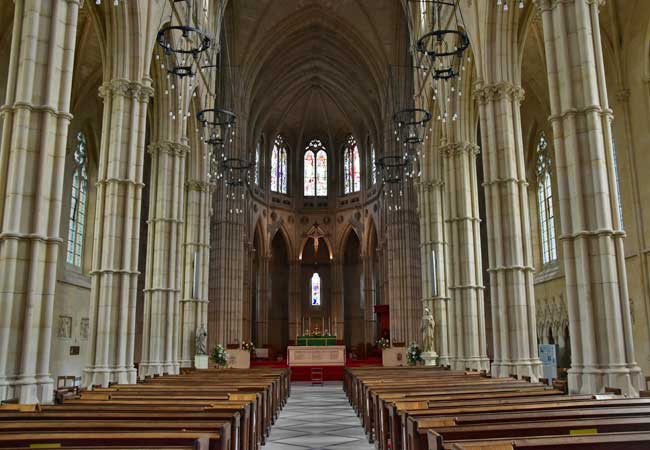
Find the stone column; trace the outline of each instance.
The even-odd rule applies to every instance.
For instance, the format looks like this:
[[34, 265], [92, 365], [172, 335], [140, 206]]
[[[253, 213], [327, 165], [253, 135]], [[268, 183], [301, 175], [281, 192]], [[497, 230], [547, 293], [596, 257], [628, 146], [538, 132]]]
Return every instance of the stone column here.
[[142, 179], [147, 108], [149, 99], [153, 92], [148, 79], [141, 82], [116, 79], [102, 85], [99, 91], [104, 103], [100, 159], [98, 173], [96, 210], [90, 309], [91, 334], [89, 340], [89, 363], [84, 371], [83, 386], [99, 385], [108, 386], [109, 382], [135, 383], [136, 373], [133, 363], [135, 324], [135, 310], [138, 270], [139, 226], [143, 184]]
[[291, 260], [290, 263], [289, 295], [288, 322], [288, 340], [295, 340], [296, 336], [301, 333], [302, 313], [302, 308], [303, 300], [301, 297], [301, 276], [302, 268], [300, 260]]
[[511, 374], [540, 378], [542, 371], [537, 348], [536, 335], [535, 303], [533, 285], [533, 262], [531, 228], [521, 128], [520, 106], [524, 93], [521, 87], [508, 81], [477, 86], [476, 95], [479, 104], [484, 166], [488, 236], [490, 284], [494, 337], [494, 361], [491, 372], [495, 376], [507, 376]]
[[[419, 183], [419, 205], [420, 217], [422, 276], [422, 299], [423, 307], [427, 307], [433, 312], [436, 325], [435, 349], [438, 354], [438, 365], [443, 366], [450, 365], [449, 341], [448, 336], [448, 313], [447, 309], [449, 300], [447, 286], [447, 253], [444, 230], [443, 213], [443, 183], [437, 173], [432, 173], [436, 168], [427, 166], [424, 177], [428, 180]], [[436, 256], [436, 270], [434, 275], [432, 260], [434, 251]], [[433, 292], [433, 279], [435, 275], [437, 292]]]
[[15, 6], [5, 106], [0, 110], [3, 117], [0, 153], [0, 312], [0, 400], [16, 396], [21, 403], [50, 402], [52, 397], [53, 382], [50, 376], [49, 362], [53, 320], [53, 307], [59, 246], [61, 242], [60, 221], [68, 128], [72, 117], [69, 111], [79, 0], [48, 2], [37, 0], [16, 0]]
[[478, 207], [478, 194], [476, 162], [479, 147], [471, 142], [455, 142], [443, 146], [440, 150], [445, 158], [445, 181], [448, 197], [448, 215], [446, 219], [449, 231], [451, 269], [449, 273], [449, 288], [454, 306], [454, 315], [451, 319], [456, 325], [454, 360], [452, 368], [456, 370], [489, 370], [489, 361], [486, 351], [486, 338], [481, 255], [480, 222]]
[[177, 374], [180, 366], [178, 345], [179, 329], [181, 277], [181, 234], [184, 221], [184, 194], [186, 156], [189, 150], [188, 145], [170, 141], [162, 141], [151, 144], [148, 149], [151, 156], [151, 178], [148, 227], [147, 264], [145, 278], [145, 286], [142, 360], [139, 366], [139, 376], [143, 378], [150, 375]]
[[371, 249], [366, 249], [365, 253], [362, 257], [362, 261], [364, 285], [363, 293], [364, 303], [364, 358], [367, 354], [368, 348], [374, 344], [377, 338], [375, 335], [375, 326], [374, 303], [375, 290], [373, 280], [373, 274], [375, 273]]
[[331, 298], [332, 323], [335, 334], [338, 340], [345, 340], [344, 331], [345, 329], [344, 324], [345, 316], [344, 318], [343, 289], [343, 263], [339, 257], [336, 257], [332, 263], [332, 268], [331, 275], [332, 279]]
[[183, 272], [182, 294], [180, 302], [180, 334], [180, 367], [192, 367], [195, 353], [195, 338], [197, 329], [203, 325], [207, 328], [208, 290], [209, 238], [210, 193], [211, 185], [204, 181], [190, 180], [185, 183], [186, 204], [185, 215], [184, 257]]
[[[260, 263], [259, 272], [258, 295], [257, 294], [258, 301], [256, 306], [257, 310], [257, 334], [258, 340], [255, 344], [261, 347], [269, 343], [268, 335], [269, 299], [271, 294], [270, 289], [270, 272], [271, 256], [264, 254], [259, 259]], [[260, 253], [265, 250], [260, 249]]]
[[244, 242], [244, 268], [243, 289], [242, 293], [243, 297], [242, 312], [242, 337], [243, 341], [251, 341], [252, 337], [252, 333], [251, 329], [252, 323], [252, 302], [253, 294], [252, 290], [253, 278], [253, 269], [254, 249], [251, 241]]
[[615, 172], [613, 160], [611, 127], [612, 113], [608, 101], [598, 11], [600, 0], [537, 0], [542, 14], [551, 106], [551, 119], [560, 204], [560, 220], [573, 365], [569, 371], [569, 390], [575, 393], [598, 393], [608, 386], [621, 387], [626, 394], [636, 395], [643, 386], [643, 377], [635, 359], [623, 241], [624, 233], [619, 222]]

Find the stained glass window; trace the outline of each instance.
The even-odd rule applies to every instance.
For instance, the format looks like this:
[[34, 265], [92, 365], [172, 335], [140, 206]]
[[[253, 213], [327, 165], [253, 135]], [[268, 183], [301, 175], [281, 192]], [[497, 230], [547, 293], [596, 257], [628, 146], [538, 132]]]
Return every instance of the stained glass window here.
[[360, 166], [360, 159], [358, 146], [354, 137], [350, 136], [347, 141], [344, 152], [344, 193], [347, 194], [360, 191], [361, 187]]
[[87, 143], [85, 135], [81, 132], [77, 134], [77, 143], [74, 153], [74, 163], [75, 167], [73, 176], [69, 220], [69, 229], [68, 236], [67, 255], [66, 259], [67, 263], [77, 267], [81, 267], [82, 263], [83, 237], [84, 239], [87, 189]]
[[374, 144], [371, 144], [371, 165], [372, 165], [371, 169], [372, 179], [372, 183], [373, 185], [377, 183], [376, 161], [376, 152]]
[[282, 136], [278, 135], [275, 140], [271, 156], [271, 182], [270, 187], [272, 191], [287, 194], [287, 148], [284, 140]]
[[311, 279], [311, 306], [321, 306], [321, 280], [319, 275], [316, 271], [313, 275]]
[[258, 141], [255, 152], [255, 183], [258, 187], [260, 183], [260, 159], [261, 143], [262, 142]]
[[327, 196], [327, 154], [320, 140], [315, 139], [309, 142], [304, 155], [304, 196]]
[[620, 183], [619, 172], [618, 168], [617, 151], [616, 143], [613, 137], [612, 138], [613, 160], [615, 173], [616, 183], [616, 188], [617, 192], [616, 192], [618, 203], [618, 212], [620, 224], [620, 228], [624, 230], [623, 211], [621, 198]]
[[552, 161], [550, 155], [550, 150], [545, 136], [542, 132], [537, 149], [537, 166], [536, 164], [537, 178], [538, 210], [539, 216], [541, 244], [542, 248], [542, 261], [544, 265], [557, 260], [556, 240], [555, 231], [552, 188], [551, 185], [551, 173]]

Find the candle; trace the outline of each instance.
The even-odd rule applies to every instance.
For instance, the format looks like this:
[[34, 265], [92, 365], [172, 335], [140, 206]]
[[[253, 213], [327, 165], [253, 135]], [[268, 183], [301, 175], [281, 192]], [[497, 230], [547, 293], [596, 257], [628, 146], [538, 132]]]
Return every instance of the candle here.
[[304, 316], [302, 316], [302, 320], [301, 331], [303, 334], [304, 336], [304, 329], [305, 331], [304, 324]]
[[321, 331], [324, 332], [325, 328], [324, 316], [321, 316]]

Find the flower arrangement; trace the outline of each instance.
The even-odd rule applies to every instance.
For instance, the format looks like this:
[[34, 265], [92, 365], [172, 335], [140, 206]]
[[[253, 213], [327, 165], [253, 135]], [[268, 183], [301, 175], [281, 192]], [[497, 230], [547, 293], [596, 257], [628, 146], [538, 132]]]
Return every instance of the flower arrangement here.
[[212, 351], [211, 358], [216, 364], [219, 368], [223, 368], [227, 367], [228, 361], [228, 355], [225, 349], [222, 345], [216, 345]]
[[383, 337], [379, 339], [378, 339], [376, 343], [377, 346], [383, 350], [384, 349], [386, 349], [390, 347], [390, 343], [389, 339]]
[[255, 346], [253, 342], [252, 341], [248, 342], [244, 341], [242, 344], [242, 349], [247, 351], [251, 353], [254, 353], [255, 351]]
[[408, 348], [407, 355], [407, 360], [409, 365], [416, 365], [418, 362], [423, 361], [421, 354], [422, 353], [420, 347], [414, 342], [413, 341]]

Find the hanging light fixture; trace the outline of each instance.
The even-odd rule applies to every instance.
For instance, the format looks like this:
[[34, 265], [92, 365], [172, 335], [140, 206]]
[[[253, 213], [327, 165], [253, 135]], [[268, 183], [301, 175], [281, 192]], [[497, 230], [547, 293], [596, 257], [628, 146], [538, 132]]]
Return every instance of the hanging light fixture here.
[[[510, 9], [509, 8], [508, 4], [510, 0], [497, 0], [497, 7], [505, 12], [506, 12]], [[524, 0], [511, 0], [511, 4], [517, 2], [519, 10], [524, 8]]]

